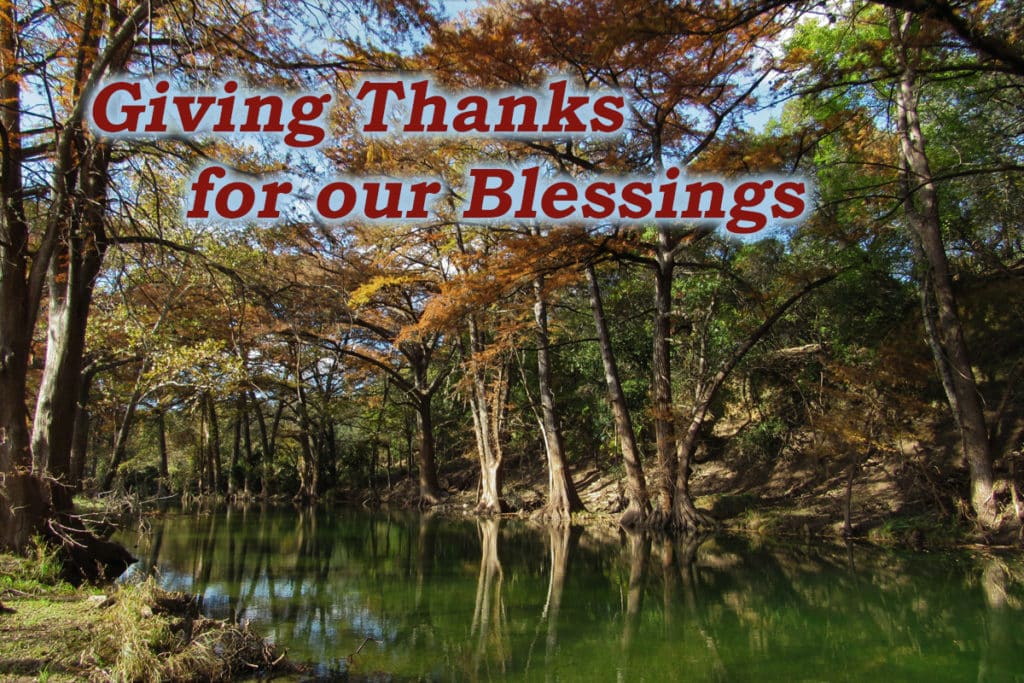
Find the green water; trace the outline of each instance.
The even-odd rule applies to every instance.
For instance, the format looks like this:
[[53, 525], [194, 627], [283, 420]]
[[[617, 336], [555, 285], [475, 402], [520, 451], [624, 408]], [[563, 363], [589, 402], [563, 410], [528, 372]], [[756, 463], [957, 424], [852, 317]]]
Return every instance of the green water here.
[[142, 561], [130, 570], [136, 575], [154, 571], [165, 587], [202, 594], [205, 612], [215, 617], [244, 620], [287, 650], [291, 659], [316, 663], [317, 674], [358, 680], [745, 681], [1024, 681], [1024, 564], [1015, 556], [886, 552], [875, 549], [759, 546], [746, 539], [716, 537], [697, 542], [671, 541], [604, 531], [546, 529], [515, 521], [458, 519], [334, 509], [302, 512], [254, 508], [243, 511], [171, 514], [148, 521], [148, 528], [119, 537]]

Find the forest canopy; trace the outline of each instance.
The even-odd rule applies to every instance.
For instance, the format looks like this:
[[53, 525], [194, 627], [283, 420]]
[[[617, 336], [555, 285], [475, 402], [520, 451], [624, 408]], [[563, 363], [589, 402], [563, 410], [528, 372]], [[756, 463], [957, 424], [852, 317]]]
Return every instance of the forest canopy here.
[[[878, 517], [909, 512], [960, 520], [988, 540], [1011, 538], [1021, 527], [1019, 468], [1024, 434], [1021, 193], [1024, 164], [1024, 21], [1013, 4], [928, 0], [839, 3], [586, 0], [497, 0], [464, 6], [458, 16], [416, 0], [335, 3], [229, 0], [201, 5], [152, 0], [133, 4], [8, 2], [0, 11], [0, 503], [1, 545], [21, 548], [54, 517], [74, 528], [72, 495], [125, 490], [141, 497], [386, 501], [442, 506], [464, 494], [481, 515], [520, 509], [560, 521], [585, 508], [581, 481], [606, 478], [617, 491], [600, 505], [626, 525], [690, 530], [715, 526], [738, 499], [752, 506], [804, 495], [816, 505], [811, 522], [857, 533], [851, 514], [858, 484], [877, 475], [891, 484], [882, 496], [861, 495], [860, 508]], [[783, 495], [770, 488], [784, 471], [799, 480]], [[524, 494], [539, 481], [539, 500]]]

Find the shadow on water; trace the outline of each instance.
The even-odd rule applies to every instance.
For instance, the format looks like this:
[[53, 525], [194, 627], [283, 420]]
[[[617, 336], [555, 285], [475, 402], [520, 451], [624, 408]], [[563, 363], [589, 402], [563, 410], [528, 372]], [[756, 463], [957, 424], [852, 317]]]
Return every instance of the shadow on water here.
[[1024, 566], [1018, 557], [902, 553], [869, 548], [768, 546], [733, 537], [656, 537], [632, 532], [606, 538], [569, 526], [534, 527], [518, 520], [444, 518], [430, 515], [327, 509], [285, 510], [255, 506], [227, 511], [170, 514], [153, 520], [147, 531], [120, 538], [145, 559], [131, 570], [137, 575], [154, 573], [165, 587], [198, 593], [210, 616], [246, 621], [288, 650], [293, 660], [315, 662], [319, 674], [390, 680], [666, 680], [670, 681], [923, 680], [1021, 681], [1024, 673], [1024, 634], [1019, 627], [1024, 601]]

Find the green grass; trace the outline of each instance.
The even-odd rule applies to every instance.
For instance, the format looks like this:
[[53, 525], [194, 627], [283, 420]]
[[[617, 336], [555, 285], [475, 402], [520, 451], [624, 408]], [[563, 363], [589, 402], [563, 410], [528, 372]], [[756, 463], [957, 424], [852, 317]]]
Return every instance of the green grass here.
[[27, 556], [21, 556], [6, 554], [0, 555], [0, 596], [12, 593], [34, 595], [53, 593], [73, 594], [76, 590], [61, 579], [62, 567], [56, 550], [37, 538], [33, 543]]
[[969, 530], [960, 519], [953, 517], [941, 518], [930, 515], [910, 515], [889, 518], [868, 531], [868, 540], [881, 545], [908, 545], [912, 547], [951, 547], [961, 544], [966, 541]]
[[235, 625], [199, 617], [187, 596], [164, 592], [151, 579], [141, 584], [115, 587], [103, 608], [88, 599], [97, 590], [76, 589], [60, 580], [61, 567], [55, 551], [38, 542], [25, 557], [0, 553], [0, 600], [9, 611], [0, 615], [0, 680], [31, 678], [50, 681], [110, 680], [115, 681], [228, 680], [238, 671], [253, 673], [252, 665], [266, 668], [276, 656], [259, 636]]

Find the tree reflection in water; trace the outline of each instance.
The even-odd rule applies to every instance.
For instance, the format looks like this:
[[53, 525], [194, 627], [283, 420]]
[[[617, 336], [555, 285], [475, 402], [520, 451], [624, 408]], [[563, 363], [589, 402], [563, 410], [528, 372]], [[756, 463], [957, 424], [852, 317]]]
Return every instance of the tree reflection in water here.
[[[202, 594], [205, 611], [213, 617], [245, 620], [288, 649], [293, 658], [318, 663], [322, 672], [372, 676], [384, 671], [400, 679], [479, 680], [509, 677], [527, 680], [751, 680], [832, 679], [838, 670], [851, 680], [1012, 680], [1024, 667], [1024, 640], [1020, 628], [1024, 569], [1019, 558], [889, 552], [859, 547], [761, 547], [739, 538], [657, 537], [621, 531], [617, 539], [566, 526], [532, 527], [517, 519], [468, 519], [397, 513], [370, 514], [345, 510], [280, 510], [254, 506], [225, 512], [198, 511], [155, 518], [138, 536], [122, 537], [144, 561], [132, 569], [136, 575], [154, 574], [166, 586]], [[368, 637], [376, 640], [350, 662], [346, 659]]]
[[509, 657], [509, 647], [507, 631], [507, 617], [503, 593], [503, 572], [498, 552], [499, 520], [495, 518], [483, 518], [477, 521], [480, 537], [481, 555], [471, 633], [476, 639], [476, 646], [472, 659], [472, 673], [475, 679], [481, 674], [481, 665], [485, 666], [486, 677], [491, 677], [497, 673], [506, 674]]

